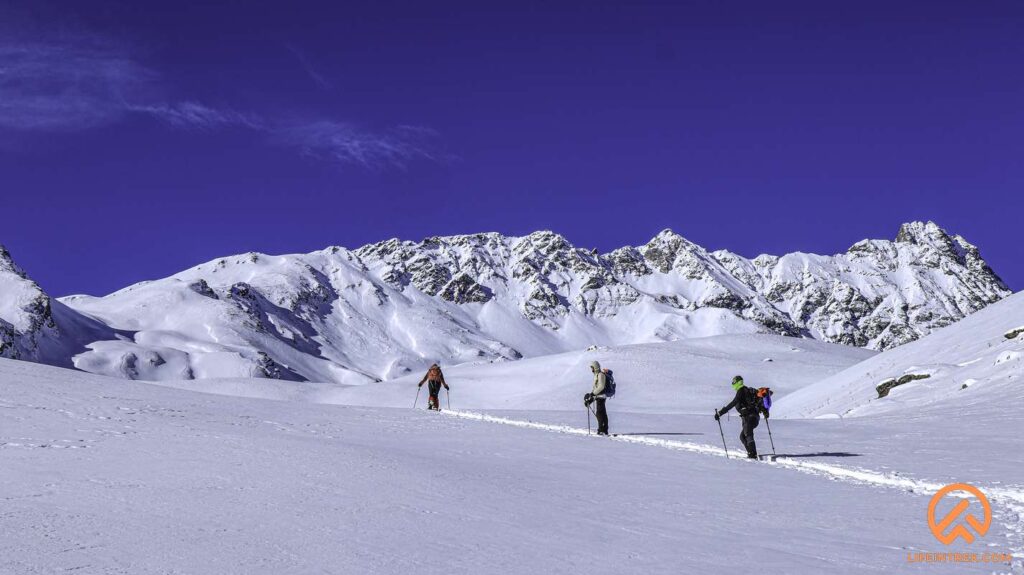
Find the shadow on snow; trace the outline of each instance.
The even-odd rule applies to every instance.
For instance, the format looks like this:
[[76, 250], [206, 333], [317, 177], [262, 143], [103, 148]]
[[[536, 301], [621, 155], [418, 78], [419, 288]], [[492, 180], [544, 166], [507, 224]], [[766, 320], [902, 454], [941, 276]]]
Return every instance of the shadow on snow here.
[[814, 452], [816, 453], [792, 454], [778, 454], [777, 457], [782, 458], [802, 458], [825, 457], [857, 457], [862, 456], [862, 454], [843, 452]]

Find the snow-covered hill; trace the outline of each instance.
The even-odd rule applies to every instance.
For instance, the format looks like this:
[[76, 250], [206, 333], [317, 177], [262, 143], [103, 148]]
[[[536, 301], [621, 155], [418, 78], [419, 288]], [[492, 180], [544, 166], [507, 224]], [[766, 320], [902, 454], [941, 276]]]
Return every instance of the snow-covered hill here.
[[[728, 401], [733, 392], [730, 386], [733, 375], [742, 374], [751, 386], [769, 386], [782, 396], [824, 379], [876, 354], [869, 350], [806, 339], [790, 338], [771, 334], [717, 336], [654, 344], [643, 344], [569, 352], [511, 362], [465, 364], [445, 369], [446, 379], [451, 382], [456, 403], [460, 408], [496, 410], [582, 410], [581, 397], [591, 389], [592, 377], [589, 366], [594, 360], [613, 370], [620, 392], [612, 402], [615, 410], [636, 413], [708, 414]], [[421, 373], [413, 375], [374, 385], [348, 387], [331, 395], [331, 402], [369, 406], [411, 407]]]
[[803, 417], [852, 416], [893, 412], [916, 416], [924, 410], [937, 410], [949, 413], [975, 409], [979, 418], [992, 419], [1008, 410], [1017, 411], [1024, 396], [1024, 293], [1018, 293], [956, 323], [909, 344], [882, 353], [779, 401], [776, 407], [781, 414]]
[[[751, 260], [726, 251], [711, 252], [666, 229], [644, 246], [622, 248], [607, 254], [576, 248], [560, 235], [542, 231], [516, 238], [490, 234], [429, 238], [418, 243], [391, 240], [352, 250], [336, 247], [308, 254], [273, 256], [251, 253], [214, 260], [162, 280], [137, 284], [104, 297], [70, 296], [57, 302], [36, 294], [55, 309], [66, 304], [70, 323], [107, 326], [105, 337], [86, 337], [89, 349], [74, 353], [73, 365], [86, 371], [135, 379], [166, 380], [223, 377], [263, 377], [356, 384], [402, 377], [438, 359], [447, 364], [481, 361], [501, 361], [581, 350], [587, 347], [659, 342], [724, 334], [777, 333], [882, 350], [911, 341], [1001, 299], [1010, 293], [970, 243], [927, 222], [902, 225], [895, 241], [865, 240], [834, 257], [797, 253], [780, 257], [763, 255]], [[36, 328], [11, 328], [6, 338], [20, 340], [18, 357], [66, 364], [72, 357], [47, 358], [33, 347]], [[26, 308], [5, 293], [0, 317], [9, 322]], [[60, 338], [74, 339], [78, 350], [82, 334], [55, 321]], [[0, 277], [25, 279], [0, 269]]]
[[[615, 438], [588, 437], [579, 404], [572, 412], [519, 412], [510, 416], [316, 404], [309, 393], [278, 401], [218, 396], [0, 358], [0, 449], [4, 505], [0, 531], [0, 573], [376, 573], [380, 574], [631, 573], [733, 574], [741, 564], [763, 574], [820, 573], [1021, 573], [1024, 550], [1024, 486], [1020, 485], [1021, 450], [1005, 449], [1022, 417], [1014, 410], [1016, 428], [976, 421], [994, 441], [962, 447], [940, 439], [957, 433], [964, 422], [953, 416], [934, 416], [918, 423], [928, 451], [912, 444], [892, 449], [894, 429], [884, 424], [829, 432], [835, 453], [821, 451], [819, 430], [848, 420], [775, 421], [772, 426], [783, 457], [771, 464], [724, 458], [717, 426], [708, 412], [699, 416], [622, 413], [623, 402], [610, 407]], [[992, 525], [984, 539], [943, 546], [933, 537], [925, 517], [931, 496], [944, 484], [964, 480], [984, 491], [992, 503]], [[1013, 563], [909, 563], [910, 553], [938, 552], [1014, 554]], [[327, 391], [328, 385], [235, 380], [238, 385]], [[737, 422], [723, 421], [732, 450], [736, 447]], [[536, 416], [556, 418], [549, 424], [526, 421]], [[767, 451], [764, 424], [757, 437]], [[752, 372], [751, 378], [767, 379], [766, 372]]]

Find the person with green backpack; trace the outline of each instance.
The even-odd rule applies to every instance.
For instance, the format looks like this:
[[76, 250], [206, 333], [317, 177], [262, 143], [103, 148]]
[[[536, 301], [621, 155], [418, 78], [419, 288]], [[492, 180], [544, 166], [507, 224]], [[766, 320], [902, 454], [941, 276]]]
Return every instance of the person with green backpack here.
[[763, 388], [765, 395], [759, 390], [745, 386], [742, 376], [736, 375], [732, 381], [732, 386], [736, 393], [732, 401], [721, 409], [715, 411], [714, 420], [719, 421], [722, 416], [735, 406], [742, 420], [742, 428], [740, 439], [746, 450], [748, 458], [753, 459], [758, 458], [754, 434], [754, 429], [759, 425], [761, 412], [767, 420], [769, 416], [769, 411], [763, 399], [764, 396], [770, 397], [771, 391], [767, 388]]

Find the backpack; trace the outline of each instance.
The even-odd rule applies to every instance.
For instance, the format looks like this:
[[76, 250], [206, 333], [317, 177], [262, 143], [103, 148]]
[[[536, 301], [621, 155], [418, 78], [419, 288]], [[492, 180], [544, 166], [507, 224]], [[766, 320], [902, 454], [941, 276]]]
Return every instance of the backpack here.
[[440, 382], [442, 378], [441, 371], [439, 367], [435, 365], [428, 369], [427, 377], [428, 381], [436, 381]]
[[749, 417], [759, 413], [760, 398], [757, 397], [757, 389], [745, 386], [742, 388], [742, 394], [736, 406], [737, 411], [741, 417]]
[[744, 386], [745, 393], [743, 399], [737, 407], [737, 411], [744, 417], [758, 415], [763, 411], [768, 411], [772, 404], [771, 396], [774, 392], [768, 387], [754, 388]]
[[601, 370], [606, 377], [606, 385], [603, 394], [606, 398], [610, 398], [614, 396], [616, 392], [616, 385], [613, 374], [612, 370], [606, 368]]

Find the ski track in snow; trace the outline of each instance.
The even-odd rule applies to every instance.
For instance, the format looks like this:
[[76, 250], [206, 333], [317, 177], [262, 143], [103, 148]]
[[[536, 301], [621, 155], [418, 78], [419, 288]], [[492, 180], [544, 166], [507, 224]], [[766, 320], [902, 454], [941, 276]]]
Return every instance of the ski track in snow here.
[[[899, 472], [884, 473], [870, 470], [823, 463], [798, 461], [780, 456], [773, 461], [762, 461], [758, 463], [787, 468], [808, 474], [837, 480], [895, 489], [919, 494], [932, 495], [943, 488], [944, 484], [913, 478]], [[640, 436], [614, 436], [602, 438], [586, 430], [569, 426], [548, 424], [489, 415], [481, 413], [448, 409], [439, 413], [446, 416], [556, 433], [584, 436], [627, 443], [631, 443], [714, 456], [727, 457], [725, 450], [705, 444]], [[1012, 556], [1024, 559], [1024, 489], [1008, 488], [976, 485], [992, 503], [993, 520], [999, 519], [1016, 538], [1010, 542]], [[729, 459], [735, 459], [743, 463], [756, 463], [730, 454]]]

